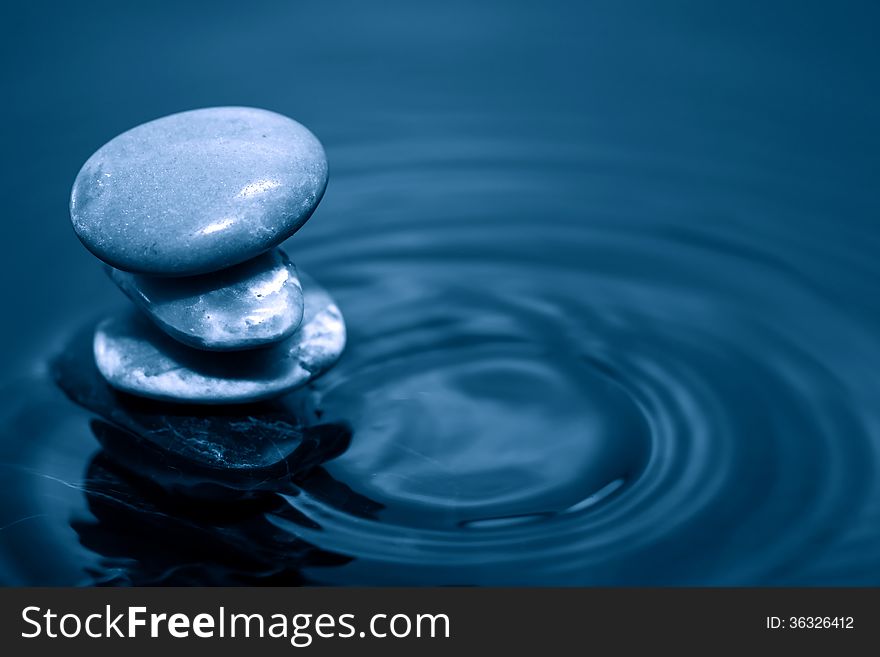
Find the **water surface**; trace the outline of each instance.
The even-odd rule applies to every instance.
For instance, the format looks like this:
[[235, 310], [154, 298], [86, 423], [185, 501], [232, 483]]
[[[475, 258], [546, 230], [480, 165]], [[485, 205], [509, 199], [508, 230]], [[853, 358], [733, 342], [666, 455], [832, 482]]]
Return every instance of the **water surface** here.
[[[819, 7], [797, 3], [599, 3], [329, 3], [251, 6], [21, 8], [5, 44], [12, 67], [4, 84], [13, 91], [5, 122], [3, 295], [10, 309], [3, 327], [4, 379], [0, 423], [0, 580], [8, 584], [493, 584], [684, 585], [877, 584], [880, 579], [880, 425], [878, 419], [880, 348], [877, 91], [876, 12], [868, 2]], [[66, 216], [67, 193], [78, 168], [94, 149], [127, 127], [174, 111], [218, 104], [258, 105], [306, 123], [327, 147], [332, 177], [325, 199], [307, 226], [283, 246], [295, 263], [334, 292], [349, 326], [349, 348], [338, 366], [314, 386], [285, 400], [297, 431], [323, 445], [317, 457], [265, 476], [225, 476], [128, 448], [130, 433], [67, 399], [52, 381], [52, 358], [75, 352], [75, 337], [94, 317], [126, 303], [74, 237]]]

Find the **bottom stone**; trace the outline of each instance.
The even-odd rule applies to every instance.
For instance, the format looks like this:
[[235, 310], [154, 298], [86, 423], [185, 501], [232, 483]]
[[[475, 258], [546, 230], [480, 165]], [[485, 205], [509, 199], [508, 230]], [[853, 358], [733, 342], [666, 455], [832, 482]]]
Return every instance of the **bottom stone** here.
[[300, 327], [290, 338], [266, 348], [241, 352], [204, 352], [184, 346], [162, 332], [140, 313], [133, 311], [104, 320], [96, 328], [93, 345], [97, 369], [112, 387], [131, 394], [164, 401], [204, 404], [243, 403], [276, 397], [307, 383], [327, 370], [338, 360], [345, 346], [346, 330], [341, 312], [329, 294], [309, 277], [301, 274], [304, 297], [304, 314]]

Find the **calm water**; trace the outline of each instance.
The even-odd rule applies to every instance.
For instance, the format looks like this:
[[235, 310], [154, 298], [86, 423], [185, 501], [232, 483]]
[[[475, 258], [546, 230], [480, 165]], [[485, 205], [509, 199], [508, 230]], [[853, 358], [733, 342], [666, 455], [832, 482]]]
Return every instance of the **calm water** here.
[[[312, 2], [133, 9], [124, 4], [22, 8], [4, 19], [4, 140], [3, 379], [0, 412], [0, 581], [9, 584], [180, 583], [473, 584], [880, 584], [880, 258], [877, 11], [866, 3], [694, 2], [510, 3]], [[349, 324], [350, 345], [340, 364], [314, 387], [284, 401], [288, 420], [314, 452], [267, 474], [199, 469], [135, 447], [128, 433], [68, 400], [50, 379], [52, 357], [79, 358], [77, 337], [93, 318], [126, 302], [74, 237], [67, 218], [67, 194], [79, 166], [93, 150], [123, 129], [173, 111], [220, 104], [256, 105], [288, 114], [308, 125], [326, 144], [332, 183], [315, 217], [285, 246], [295, 262], [334, 292]], [[213, 431], [229, 419], [208, 418]]]

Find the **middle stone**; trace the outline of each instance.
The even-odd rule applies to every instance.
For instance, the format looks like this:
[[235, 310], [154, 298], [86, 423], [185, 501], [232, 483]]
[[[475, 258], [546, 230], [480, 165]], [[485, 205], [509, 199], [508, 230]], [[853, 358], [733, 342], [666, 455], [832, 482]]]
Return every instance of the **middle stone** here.
[[162, 278], [129, 273], [107, 266], [111, 278], [127, 296], [151, 318], [156, 325], [172, 337], [189, 346], [204, 350], [225, 351], [250, 349], [278, 342], [292, 335], [298, 329], [303, 317], [303, 292], [295, 267], [283, 251], [278, 248], [239, 265], [209, 274], [182, 278]]

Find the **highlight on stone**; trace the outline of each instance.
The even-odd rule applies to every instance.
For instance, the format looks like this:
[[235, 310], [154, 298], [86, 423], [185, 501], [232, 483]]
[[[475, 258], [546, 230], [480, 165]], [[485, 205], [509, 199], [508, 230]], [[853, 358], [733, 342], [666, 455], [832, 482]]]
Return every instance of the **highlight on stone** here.
[[276, 113], [254, 108], [227, 107], [193, 110], [164, 117], [136, 127], [112, 139], [88, 159], [77, 176], [71, 193], [70, 214], [77, 236], [93, 254], [115, 268], [133, 272], [167, 276], [184, 276], [213, 272], [248, 260], [274, 247], [293, 234], [307, 221], [323, 196], [328, 177], [327, 159], [320, 143], [303, 125]]
[[321, 143], [303, 126], [289, 118], [258, 108], [226, 107], [182, 112], [138, 126], [109, 141], [87, 160], [73, 184], [70, 207], [73, 226], [82, 243], [106, 264], [108, 275], [135, 305], [130, 313], [105, 319], [96, 329], [93, 349], [98, 370], [113, 388], [142, 397], [174, 402], [212, 404], [243, 403], [282, 395], [314, 379], [335, 364], [345, 347], [346, 331], [342, 315], [329, 293], [307, 276], [299, 274], [293, 262], [277, 246], [306, 222], [322, 198], [327, 182], [327, 162]]
[[303, 314], [303, 290], [295, 267], [282, 250], [277, 248], [246, 262], [211, 274], [182, 278], [159, 277], [129, 273], [107, 266], [108, 274], [118, 287], [164, 331], [178, 340], [195, 348], [220, 351], [243, 350], [272, 344], [292, 335], [300, 325]]

